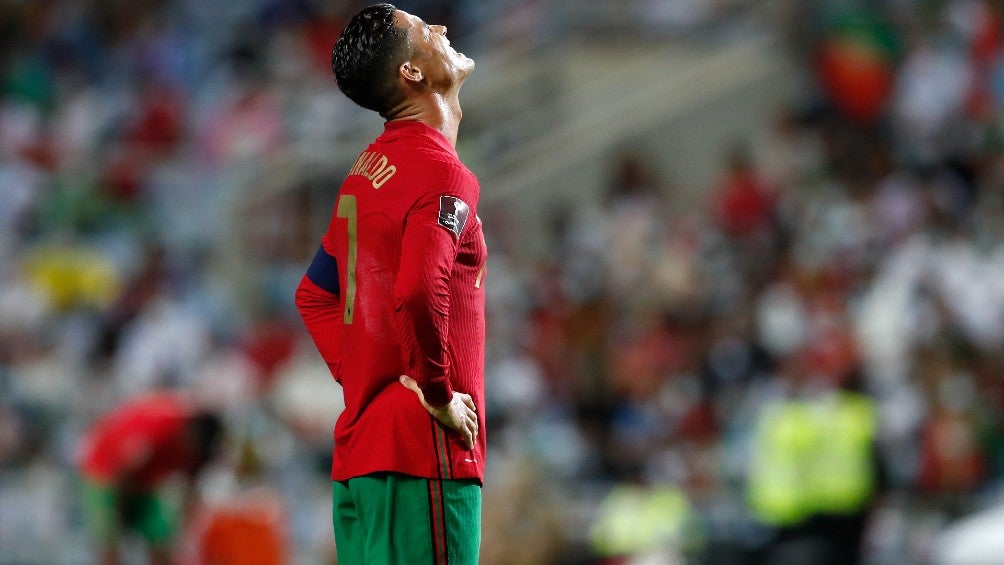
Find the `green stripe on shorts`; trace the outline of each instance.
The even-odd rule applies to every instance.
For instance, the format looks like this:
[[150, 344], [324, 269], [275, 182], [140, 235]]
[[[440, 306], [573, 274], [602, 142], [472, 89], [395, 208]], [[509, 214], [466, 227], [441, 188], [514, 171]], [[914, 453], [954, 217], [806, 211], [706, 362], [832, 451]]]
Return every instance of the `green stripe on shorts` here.
[[427, 479], [392, 473], [382, 473], [333, 482], [333, 522], [339, 563], [384, 564], [427, 564], [474, 565], [478, 563], [481, 533], [481, 488], [477, 481]]
[[436, 446], [437, 457], [439, 465], [439, 478], [444, 479], [452, 479], [450, 462], [449, 443], [445, 430], [435, 419], [430, 417], [430, 419], [433, 429], [433, 433]]

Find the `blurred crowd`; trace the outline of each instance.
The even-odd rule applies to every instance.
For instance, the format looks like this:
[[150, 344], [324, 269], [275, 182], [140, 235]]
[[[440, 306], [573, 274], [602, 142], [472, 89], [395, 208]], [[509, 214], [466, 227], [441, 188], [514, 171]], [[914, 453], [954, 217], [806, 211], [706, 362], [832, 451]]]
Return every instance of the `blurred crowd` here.
[[[485, 503], [484, 563], [699, 562], [824, 563], [836, 518], [848, 518], [862, 556], [878, 562], [921, 562], [936, 557], [938, 533], [950, 521], [993, 503], [1004, 469], [1004, 67], [1000, 3], [985, 0], [785, 3], [786, 46], [804, 73], [805, 91], [770, 128], [723, 148], [719, 180], [711, 187], [673, 187], [653, 154], [626, 153], [612, 158], [607, 196], [595, 206], [573, 204], [554, 217], [553, 254], [532, 264], [493, 250], [489, 278], [488, 413], [491, 456]], [[331, 431], [341, 397], [295, 316], [291, 295], [328, 214], [330, 182], [262, 200], [252, 193], [296, 181], [269, 171], [289, 155], [321, 163], [340, 146], [339, 127], [360, 114], [335, 88], [329, 71], [331, 39], [362, 2], [271, 1], [50, 0], [0, 3], [0, 458], [0, 562], [89, 563], [74, 463], [78, 439], [98, 416], [135, 394], [159, 388], [187, 389], [219, 408], [229, 429], [227, 455], [202, 480], [211, 522], [191, 525], [189, 554], [228, 547], [227, 533], [247, 529], [243, 510], [279, 527], [281, 552], [309, 563], [331, 560], [329, 460]], [[415, 2], [395, 3], [476, 42], [481, 23], [501, 14], [512, 30], [544, 2]], [[819, 497], [833, 480], [818, 469], [854, 461], [854, 495]], [[845, 397], [855, 399], [847, 429], [861, 430], [861, 444], [832, 447]], [[790, 501], [773, 499], [766, 478], [784, 475]], [[714, 2], [640, 2], [667, 12]], [[679, 205], [682, 190], [701, 192], [699, 207]], [[257, 272], [233, 274], [249, 261]]]
[[[487, 504], [505, 515], [517, 537], [528, 505], [546, 495], [565, 504], [536, 510], [552, 528], [550, 550], [522, 562], [545, 562], [567, 550], [616, 562], [794, 563], [927, 562], [950, 559], [940, 531], [956, 519], [999, 502], [1004, 460], [1004, 201], [1002, 12], [998, 3], [960, 0], [947, 2], [814, 3], [789, 4], [787, 44], [804, 75], [804, 90], [767, 130], [722, 148], [721, 172], [694, 207], [679, 204], [688, 187], [673, 186], [659, 170], [660, 156], [637, 151], [613, 157], [607, 197], [595, 207], [575, 206], [555, 219], [554, 254], [530, 272], [511, 275], [493, 256], [495, 346], [488, 380], [495, 418], [493, 445], [508, 463], [522, 461], [536, 471], [506, 468], [501, 482], [513, 490], [498, 500], [526, 500], [518, 505]], [[487, 547], [493, 559], [510, 549], [515, 539]], [[551, 486], [527, 485], [520, 478], [528, 471]]]

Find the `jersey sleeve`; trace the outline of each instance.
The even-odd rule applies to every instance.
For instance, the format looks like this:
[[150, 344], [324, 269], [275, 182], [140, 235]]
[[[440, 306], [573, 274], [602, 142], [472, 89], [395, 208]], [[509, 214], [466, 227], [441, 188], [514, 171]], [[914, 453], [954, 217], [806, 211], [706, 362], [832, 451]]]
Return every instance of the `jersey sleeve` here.
[[343, 320], [343, 309], [338, 281], [338, 271], [336, 259], [328, 254], [323, 245], [318, 250], [307, 272], [302, 278], [295, 294], [295, 302], [302, 319], [322, 357], [328, 366], [335, 380], [339, 380], [339, 369], [340, 365], [339, 348], [340, 336]]
[[406, 216], [402, 243], [400, 267], [395, 285], [395, 304], [396, 322], [402, 346], [403, 361], [408, 374], [416, 380], [427, 402], [433, 406], [442, 406], [449, 402], [453, 395], [447, 346], [450, 305], [450, 279], [460, 242], [472, 222], [478, 189], [469, 179], [462, 180], [443, 184], [447, 188], [426, 192]]

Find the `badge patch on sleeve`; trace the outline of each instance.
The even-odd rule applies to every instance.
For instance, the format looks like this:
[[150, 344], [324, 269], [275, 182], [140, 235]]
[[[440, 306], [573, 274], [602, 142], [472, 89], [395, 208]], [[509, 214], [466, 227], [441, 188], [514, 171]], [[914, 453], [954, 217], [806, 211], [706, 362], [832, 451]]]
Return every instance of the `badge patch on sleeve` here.
[[438, 223], [455, 234], [459, 238], [466, 224], [470, 210], [467, 204], [458, 198], [451, 196], [440, 196], [440, 207], [438, 217]]

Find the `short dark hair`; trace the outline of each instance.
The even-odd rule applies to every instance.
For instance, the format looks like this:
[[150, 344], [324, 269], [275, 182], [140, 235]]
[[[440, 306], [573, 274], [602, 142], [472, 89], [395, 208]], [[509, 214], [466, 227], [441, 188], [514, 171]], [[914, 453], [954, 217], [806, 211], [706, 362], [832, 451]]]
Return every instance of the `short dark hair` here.
[[381, 3], [364, 8], [351, 19], [342, 32], [332, 51], [332, 69], [339, 87], [345, 95], [360, 106], [377, 112], [384, 116], [398, 103], [403, 95], [398, 88], [396, 77], [398, 67], [411, 55], [411, 49], [404, 29], [395, 26], [394, 15], [397, 8], [391, 4]]

